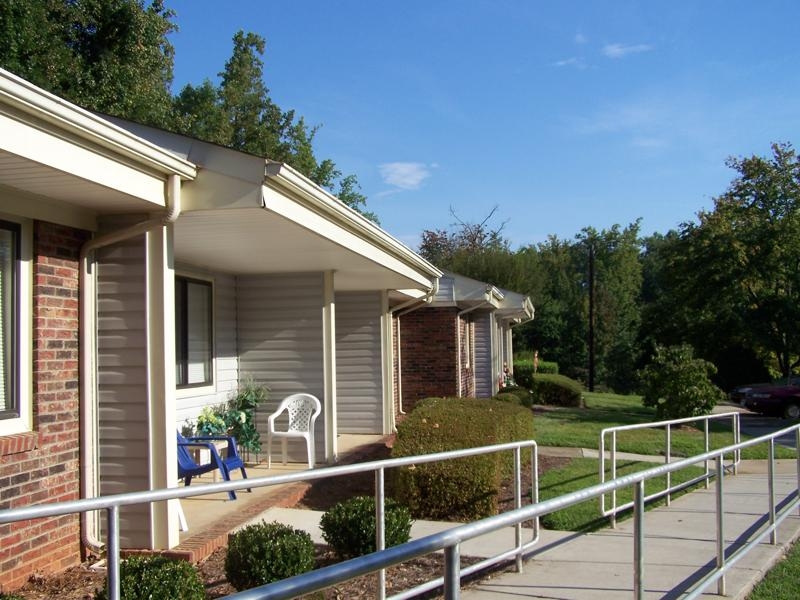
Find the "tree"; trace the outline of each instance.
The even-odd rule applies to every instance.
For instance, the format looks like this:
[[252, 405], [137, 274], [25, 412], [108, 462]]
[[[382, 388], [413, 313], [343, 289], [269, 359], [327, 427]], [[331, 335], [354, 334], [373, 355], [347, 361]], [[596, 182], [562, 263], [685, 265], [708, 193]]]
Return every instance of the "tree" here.
[[713, 364], [705, 360], [694, 357], [691, 345], [669, 346], [671, 347], [657, 346], [651, 361], [641, 372], [643, 387], [643, 406], [655, 407], [658, 419], [676, 419], [709, 414], [715, 405], [726, 398], [724, 394], [709, 378], [717, 371]]
[[697, 312], [695, 328], [709, 332], [722, 324], [737, 331], [743, 341], [766, 359], [773, 361], [783, 375], [788, 376], [800, 363], [800, 161], [790, 144], [773, 144], [771, 157], [730, 158], [727, 164], [739, 173], [724, 194], [715, 199], [713, 210], [700, 212], [698, 224], [685, 224], [681, 232], [680, 253], [673, 256], [674, 270], [686, 279], [681, 293], [687, 305]]
[[176, 28], [172, 21], [174, 13], [165, 7], [162, 0], [153, 0], [147, 3], [142, 0], [6, 0], [0, 4], [0, 65], [33, 83], [88, 109], [163, 127], [170, 123], [172, 115], [170, 85], [172, 80], [174, 51], [166, 36]]

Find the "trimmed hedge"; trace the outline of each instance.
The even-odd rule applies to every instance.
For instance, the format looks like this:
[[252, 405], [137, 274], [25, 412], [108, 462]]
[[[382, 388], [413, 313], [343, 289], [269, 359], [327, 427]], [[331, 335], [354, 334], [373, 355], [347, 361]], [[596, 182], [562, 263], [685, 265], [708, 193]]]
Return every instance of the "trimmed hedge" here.
[[[376, 552], [376, 507], [375, 498], [370, 496], [358, 496], [348, 500], [337, 503], [322, 515], [320, 525], [324, 539], [341, 559], [347, 559]], [[409, 541], [412, 519], [408, 509], [390, 498], [386, 498], [384, 505], [384, 522], [385, 528], [384, 537], [385, 547], [395, 546]]]
[[533, 380], [535, 375], [558, 374], [559, 370], [558, 363], [550, 361], [539, 361], [537, 372], [534, 373], [532, 360], [528, 359], [514, 360], [513, 367], [514, 379], [518, 385], [529, 389], [533, 389]]
[[538, 367], [537, 374], [558, 374], [559, 370], [558, 363], [553, 361], [546, 361], [540, 360]]
[[[392, 457], [411, 456], [523, 440], [533, 439], [533, 419], [530, 411], [514, 403], [487, 399], [461, 398], [428, 398], [417, 404], [416, 408], [398, 427], [397, 438], [392, 451]], [[513, 472], [513, 457], [511, 452], [505, 452], [419, 465], [396, 470], [395, 496], [416, 518], [470, 520], [497, 514], [497, 493], [502, 480]]]
[[277, 581], [312, 570], [314, 566], [314, 545], [308, 533], [277, 522], [268, 523], [263, 521], [248, 526], [230, 535], [224, 564], [226, 576], [230, 584], [240, 591]]
[[501, 401], [516, 403], [528, 408], [532, 407], [533, 401], [533, 397], [529, 390], [523, 387], [517, 386], [510, 386], [502, 389], [494, 398]]
[[565, 376], [561, 375], [538, 374], [534, 377], [532, 391], [535, 404], [540, 404], [569, 407], [584, 407], [583, 394], [584, 388], [580, 383]]
[[[133, 556], [120, 563], [120, 597], [124, 600], [204, 600], [205, 590], [197, 569], [185, 560], [172, 560], [160, 555], [151, 555], [147, 556]], [[94, 597], [98, 600], [107, 600], [109, 591], [103, 589], [97, 591]]]

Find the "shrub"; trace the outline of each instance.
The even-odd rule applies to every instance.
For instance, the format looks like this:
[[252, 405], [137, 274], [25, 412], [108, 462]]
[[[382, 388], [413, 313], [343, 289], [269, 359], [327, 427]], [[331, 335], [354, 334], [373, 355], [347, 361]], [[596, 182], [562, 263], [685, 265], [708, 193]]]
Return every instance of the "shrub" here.
[[[429, 398], [419, 403], [413, 412], [398, 427], [397, 437], [392, 453], [393, 457], [412, 456], [533, 438], [533, 419], [530, 411], [520, 406], [507, 402], [469, 398]], [[395, 495], [399, 501], [408, 506], [414, 516], [420, 518], [470, 520], [496, 514], [497, 500], [496, 496], [502, 479], [512, 473], [513, 459], [511, 451], [419, 465], [396, 470]]]
[[553, 361], [544, 361], [540, 360], [538, 367], [537, 374], [558, 374], [559, 370], [558, 363]]
[[[184, 560], [172, 560], [165, 557], [157, 556], [134, 556], [121, 562], [120, 569], [120, 593], [122, 600], [168, 600], [172, 599], [189, 600], [202, 600], [206, 597], [203, 583], [195, 567]], [[97, 591], [95, 600], [105, 600], [109, 597], [106, 589]]]
[[[339, 557], [344, 559], [365, 555], [376, 551], [376, 506], [374, 497], [360, 496], [338, 503], [323, 514], [320, 525], [324, 539], [334, 550]], [[391, 547], [409, 541], [412, 521], [409, 510], [395, 501], [387, 498], [384, 505], [385, 547]]]
[[514, 370], [514, 376], [516, 383], [520, 386], [531, 390], [533, 386], [533, 366], [531, 361], [515, 361], [513, 366]]
[[716, 367], [710, 362], [693, 357], [693, 347], [684, 344], [679, 346], [657, 346], [651, 361], [639, 374], [643, 383], [643, 405], [655, 407], [658, 419], [672, 419], [704, 415], [710, 413], [717, 402], [725, 399], [724, 392], [711, 382], [710, 377], [716, 373]]
[[532, 391], [535, 404], [540, 404], [569, 407], [583, 407], [583, 387], [580, 383], [565, 376], [561, 375], [537, 374], [534, 378]]
[[228, 547], [225, 559], [225, 571], [228, 581], [238, 590], [243, 590], [280, 580], [312, 570], [314, 563], [314, 545], [309, 534], [276, 522], [270, 523], [262, 522], [247, 527], [229, 536]]
[[532, 406], [532, 395], [528, 389], [518, 386], [511, 386], [502, 389], [495, 397], [495, 399], [508, 402], [517, 403], [528, 408]]
[[25, 600], [23, 596], [18, 594], [12, 594], [4, 593], [0, 592], [0, 600]]

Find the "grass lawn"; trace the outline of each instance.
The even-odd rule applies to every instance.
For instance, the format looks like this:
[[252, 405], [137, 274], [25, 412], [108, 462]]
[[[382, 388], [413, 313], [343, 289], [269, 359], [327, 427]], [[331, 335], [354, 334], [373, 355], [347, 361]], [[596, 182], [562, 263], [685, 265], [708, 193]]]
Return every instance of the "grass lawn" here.
[[789, 551], [786, 557], [772, 568], [765, 577], [754, 589], [752, 593], [748, 596], [748, 600], [793, 600], [797, 598], [800, 587], [800, 544], [795, 544]]
[[[586, 392], [585, 397], [586, 408], [556, 408], [544, 410], [536, 410], [534, 418], [535, 438], [540, 446], [579, 447], [598, 449], [600, 432], [607, 427], [656, 421], [655, 409], [643, 406], [640, 397], [633, 395], [626, 396]], [[664, 455], [666, 446], [664, 429], [623, 431], [617, 434], [618, 451], [641, 454]], [[672, 428], [671, 439], [672, 455], [680, 457], [695, 455], [704, 452], [702, 428], [686, 427]], [[710, 449], [720, 448], [734, 443], [729, 420], [711, 423]], [[767, 457], [767, 445], [761, 445], [743, 450], [742, 457], [746, 459], [763, 459]], [[777, 448], [777, 457], [790, 458], [794, 455], [789, 449]]]
[[[539, 479], [540, 500], [546, 500], [588, 487], [599, 482], [599, 463], [598, 459], [575, 458], [565, 467], [547, 471]], [[599, 497], [541, 517], [541, 524], [548, 529], [575, 531], [591, 531], [605, 527], [609, 524], [608, 517], [601, 517]], [[618, 464], [617, 472], [619, 476], [629, 474], [656, 466], [652, 463], [628, 461]], [[672, 485], [687, 481], [702, 474], [704, 470], [696, 466], [672, 473]], [[665, 476], [646, 481], [645, 489], [647, 495], [665, 488]], [[633, 487], [627, 487], [617, 492], [617, 505], [625, 504], [633, 499]], [[662, 504], [663, 500], [647, 504], [648, 509]], [[609, 494], [606, 500], [606, 507], [610, 509], [611, 499]], [[632, 513], [628, 512], [617, 519], [626, 518]]]

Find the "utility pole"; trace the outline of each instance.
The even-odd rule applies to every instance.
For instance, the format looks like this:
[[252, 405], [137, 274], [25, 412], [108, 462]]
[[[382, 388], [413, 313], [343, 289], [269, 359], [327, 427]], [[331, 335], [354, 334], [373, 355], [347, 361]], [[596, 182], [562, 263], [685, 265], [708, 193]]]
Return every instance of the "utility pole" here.
[[595, 270], [594, 241], [590, 239], [588, 253], [589, 263], [588, 269], [589, 297], [588, 352], [588, 387], [590, 392], [594, 392], [595, 382], [595, 358], [594, 329], [595, 325], [594, 306]]

